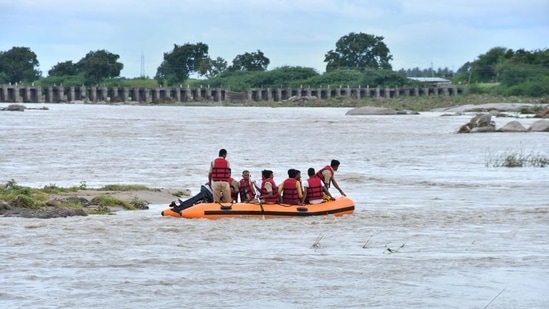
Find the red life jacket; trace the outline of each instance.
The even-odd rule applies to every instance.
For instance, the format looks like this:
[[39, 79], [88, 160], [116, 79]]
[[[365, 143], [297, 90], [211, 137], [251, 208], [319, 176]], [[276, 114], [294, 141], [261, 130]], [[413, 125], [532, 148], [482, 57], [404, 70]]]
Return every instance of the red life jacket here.
[[[323, 174], [323, 171], [329, 170], [331, 174], [332, 179], [333, 178], [334, 172], [330, 165], [326, 165], [326, 166], [319, 170], [319, 171], [314, 175], [319, 178], [325, 183], [326, 183], [326, 181]], [[327, 185], [329, 185], [328, 183]]]
[[241, 179], [239, 183], [239, 188], [240, 198], [241, 202], [242, 202], [253, 199], [255, 195], [255, 190], [250, 180], [245, 181], [244, 179]]
[[217, 157], [219, 158], [214, 159], [213, 164], [212, 175], [211, 177], [212, 181], [226, 181], [228, 182], [230, 177], [229, 174], [228, 165], [228, 161], [221, 157]]
[[307, 180], [309, 185], [307, 189], [307, 200], [323, 199], [323, 185], [322, 180], [315, 175]]
[[[268, 178], [263, 180], [261, 188], [261, 197], [265, 202], [270, 203], [275, 203], [277, 202], [278, 194], [278, 190], [276, 185], [273, 179], [272, 178]], [[265, 196], [269, 194], [265, 186], [266, 183], [270, 183], [272, 186], [272, 197], [265, 198]]]
[[297, 180], [294, 178], [289, 178], [284, 181], [283, 186], [283, 191], [282, 202], [286, 204], [295, 204], [293, 205], [299, 204], [300, 199], [298, 194], [297, 185]]

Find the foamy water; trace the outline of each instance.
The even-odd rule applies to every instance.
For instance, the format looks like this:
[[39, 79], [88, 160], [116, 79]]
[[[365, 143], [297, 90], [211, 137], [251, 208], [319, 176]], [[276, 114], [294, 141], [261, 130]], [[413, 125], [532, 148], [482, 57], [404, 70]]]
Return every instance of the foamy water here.
[[[274, 169], [276, 182], [284, 181], [288, 168], [320, 168], [334, 158], [342, 162], [336, 177], [342, 189], [356, 202], [356, 213], [352, 216], [281, 219], [184, 220], [159, 216], [165, 205], [151, 205], [150, 211], [120, 212], [116, 215], [49, 219], [0, 218], [0, 302], [2, 308], [172, 308], [176, 307], [291, 308], [485, 308], [546, 308], [549, 303], [549, 227], [548, 168], [497, 168], [484, 166], [488, 159], [506, 152], [549, 153], [548, 133], [453, 134], [471, 115], [441, 118], [439, 113], [423, 113], [418, 116], [345, 116], [346, 108], [174, 107], [52, 105], [49, 111], [0, 112], [0, 181], [16, 180], [19, 184], [38, 187], [50, 184], [73, 186], [85, 182], [89, 188], [116, 183], [135, 183], [153, 187], [191, 189], [194, 194], [207, 179], [208, 163], [225, 147], [234, 172], [249, 169], [256, 180], [264, 168]], [[498, 128], [512, 120], [496, 118]], [[535, 119], [518, 119], [526, 127]]]

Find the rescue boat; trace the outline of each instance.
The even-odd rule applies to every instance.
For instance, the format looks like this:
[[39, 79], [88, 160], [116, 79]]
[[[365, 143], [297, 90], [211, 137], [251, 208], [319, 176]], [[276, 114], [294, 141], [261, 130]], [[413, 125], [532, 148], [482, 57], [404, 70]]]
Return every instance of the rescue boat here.
[[326, 201], [319, 204], [308, 204], [300, 205], [278, 204], [254, 203], [224, 203], [202, 202], [197, 203], [183, 209], [172, 203], [170, 207], [162, 211], [162, 216], [169, 216], [179, 218], [204, 218], [213, 219], [237, 217], [262, 217], [266, 218], [297, 217], [317, 216], [328, 215], [340, 216], [353, 213], [355, 208], [354, 203], [350, 198], [342, 196], [330, 201]]

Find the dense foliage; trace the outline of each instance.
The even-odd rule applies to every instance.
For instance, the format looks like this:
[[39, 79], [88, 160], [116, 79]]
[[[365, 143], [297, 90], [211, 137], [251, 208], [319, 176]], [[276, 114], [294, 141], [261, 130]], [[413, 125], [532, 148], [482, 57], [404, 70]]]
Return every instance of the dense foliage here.
[[230, 71], [266, 71], [268, 66], [270, 62], [269, 58], [266, 57], [262, 51], [258, 50], [255, 52], [249, 53], [247, 52], [241, 55], [237, 55], [233, 61], [233, 64], [227, 69]]
[[11, 83], [13, 84], [23, 82], [32, 82], [38, 79], [41, 75], [41, 71], [38, 70], [39, 62], [35, 53], [31, 51], [29, 47], [14, 47], [6, 52], [0, 51], [0, 84], [7, 83]]
[[118, 77], [124, 65], [118, 61], [119, 55], [103, 50], [91, 51], [76, 63], [69, 61], [60, 62], [55, 65], [48, 71], [49, 77], [41, 80], [40, 84], [45, 86], [54, 85], [81, 86], [79, 85], [96, 85], [104, 81]]
[[164, 60], [158, 68], [155, 78], [160, 84], [174, 85], [183, 82], [188, 79], [190, 74], [194, 72], [198, 72], [202, 75], [207, 74], [209, 62], [208, 50], [209, 48], [207, 44], [206, 44], [200, 42], [195, 44], [187, 43], [183, 45], [178, 45], [174, 44], [173, 50], [164, 54]]
[[[79, 61], [75, 63], [69, 60], [58, 63], [49, 70], [47, 78], [42, 78], [36, 54], [27, 47], [15, 47], [8, 51], [0, 51], [0, 84], [24, 82], [34, 82], [42, 86], [57, 85], [73, 86], [102, 84], [106, 86], [145, 87], [187, 85], [193, 87], [221, 87], [237, 91], [246, 90], [250, 88], [308, 87], [392, 87], [418, 84], [406, 77], [440, 77], [450, 79], [456, 84], [467, 85], [470, 93], [510, 96], [529, 96], [538, 97], [549, 95], [549, 49], [529, 51], [521, 49], [515, 51], [502, 47], [494, 47], [474, 60], [466, 63], [455, 72], [447, 68], [425, 69], [416, 68], [393, 71], [390, 62], [393, 58], [382, 37], [369, 34], [352, 32], [338, 39], [335, 50], [330, 50], [325, 54], [326, 72], [321, 74], [312, 68], [297, 66], [285, 66], [267, 70], [270, 60], [261, 50], [240, 54], [235, 57], [230, 65], [221, 57], [212, 58], [208, 53], [209, 47], [204, 43], [177, 45], [171, 51], [164, 53], [164, 59], [158, 68], [154, 79], [143, 77], [131, 79], [119, 77], [123, 64], [118, 62], [119, 56], [104, 50], [92, 51]], [[190, 79], [194, 75], [200, 79]]]
[[453, 80], [455, 83], [475, 85], [481, 83], [496, 83], [497, 87], [487, 87], [473, 86], [471, 91], [479, 93], [488, 92], [494, 94], [501, 94], [506, 96], [515, 95], [521, 95], [538, 97], [545, 95], [549, 95], [549, 49], [529, 51], [521, 49], [515, 51], [501, 47], [496, 47], [491, 49], [486, 53], [481, 55], [474, 61], [465, 63], [457, 72]]
[[331, 50], [326, 53], [324, 62], [327, 62], [326, 71], [329, 72], [333, 70], [344, 68], [364, 70], [369, 69], [391, 69], [390, 61], [393, 59], [389, 49], [383, 41], [384, 37], [361, 33], [351, 33], [342, 37], [337, 41], [335, 51]]

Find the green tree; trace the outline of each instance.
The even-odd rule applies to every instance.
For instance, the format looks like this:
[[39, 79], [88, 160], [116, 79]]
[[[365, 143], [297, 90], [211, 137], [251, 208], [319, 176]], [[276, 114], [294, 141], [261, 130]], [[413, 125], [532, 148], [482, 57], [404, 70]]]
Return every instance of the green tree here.
[[221, 57], [218, 57], [214, 60], [208, 58], [207, 61], [203, 61], [202, 63], [207, 65], [207, 67], [206, 68], [202, 68], [201, 71], [206, 71], [206, 72], [205, 76], [208, 78], [212, 78], [218, 76], [226, 71], [227, 71], [228, 65], [226, 60]]
[[119, 77], [121, 71], [123, 68], [123, 64], [116, 61], [119, 59], [119, 55], [111, 53], [105, 50], [100, 50], [96, 51], [91, 51], [76, 64], [77, 70], [83, 74], [87, 85], [99, 84], [104, 79]]
[[248, 52], [236, 56], [233, 61], [232, 65], [228, 69], [231, 71], [266, 71], [268, 66], [270, 62], [269, 58], [266, 57], [262, 51], [258, 50], [256, 52], [248, 53]]
[[65, 62], [60, 62], [53, 66], [48, 72], [48, 76], [69, 76], [78, 74], [78, 69], [76, 65], [71, 61], [63, 61]]
[[39, 79], [41, 75], [41, 71], [38, 69], [39, 63], [36, 54], [27, 47], [15, 47], [5, 52], [0, 52], [0, 83], [32, 82]]
[[164, 54], [164, 60], [158, 68], [155, 78], [160, 84], [165, 84], [172, 85], [183, 82], [188, 79], [191, 73], [198, 73], [201, 75], [205, 75], [208, 71], [209, 66], [208, 45], [200, 42], [195, 44], [187, 43], [183, 45], [178, 45], [174, 44], [173, 50]]
[[325, 56], [326, 68], [326, 72], [341, 68], [357, 69], [361, 70], [372, 69], [391, 69], [390, 61], [393, 59], [389, 49], [383, 41], [384, 37], [361, 33], [354, 33], [352, 32], [340, 38], [336, 43], [336, 49], [328, 51]]
[[479, 82], [498, 82], [498, 77], [495, 69], [497, 64], [502, 62], [508, 53], [507, 48], [501, 47], [494, 47], [484, 54], [479, 55], [477, 60], [473, 62], [472, 68], [473, 72], [472, 71], [474, 81]]

